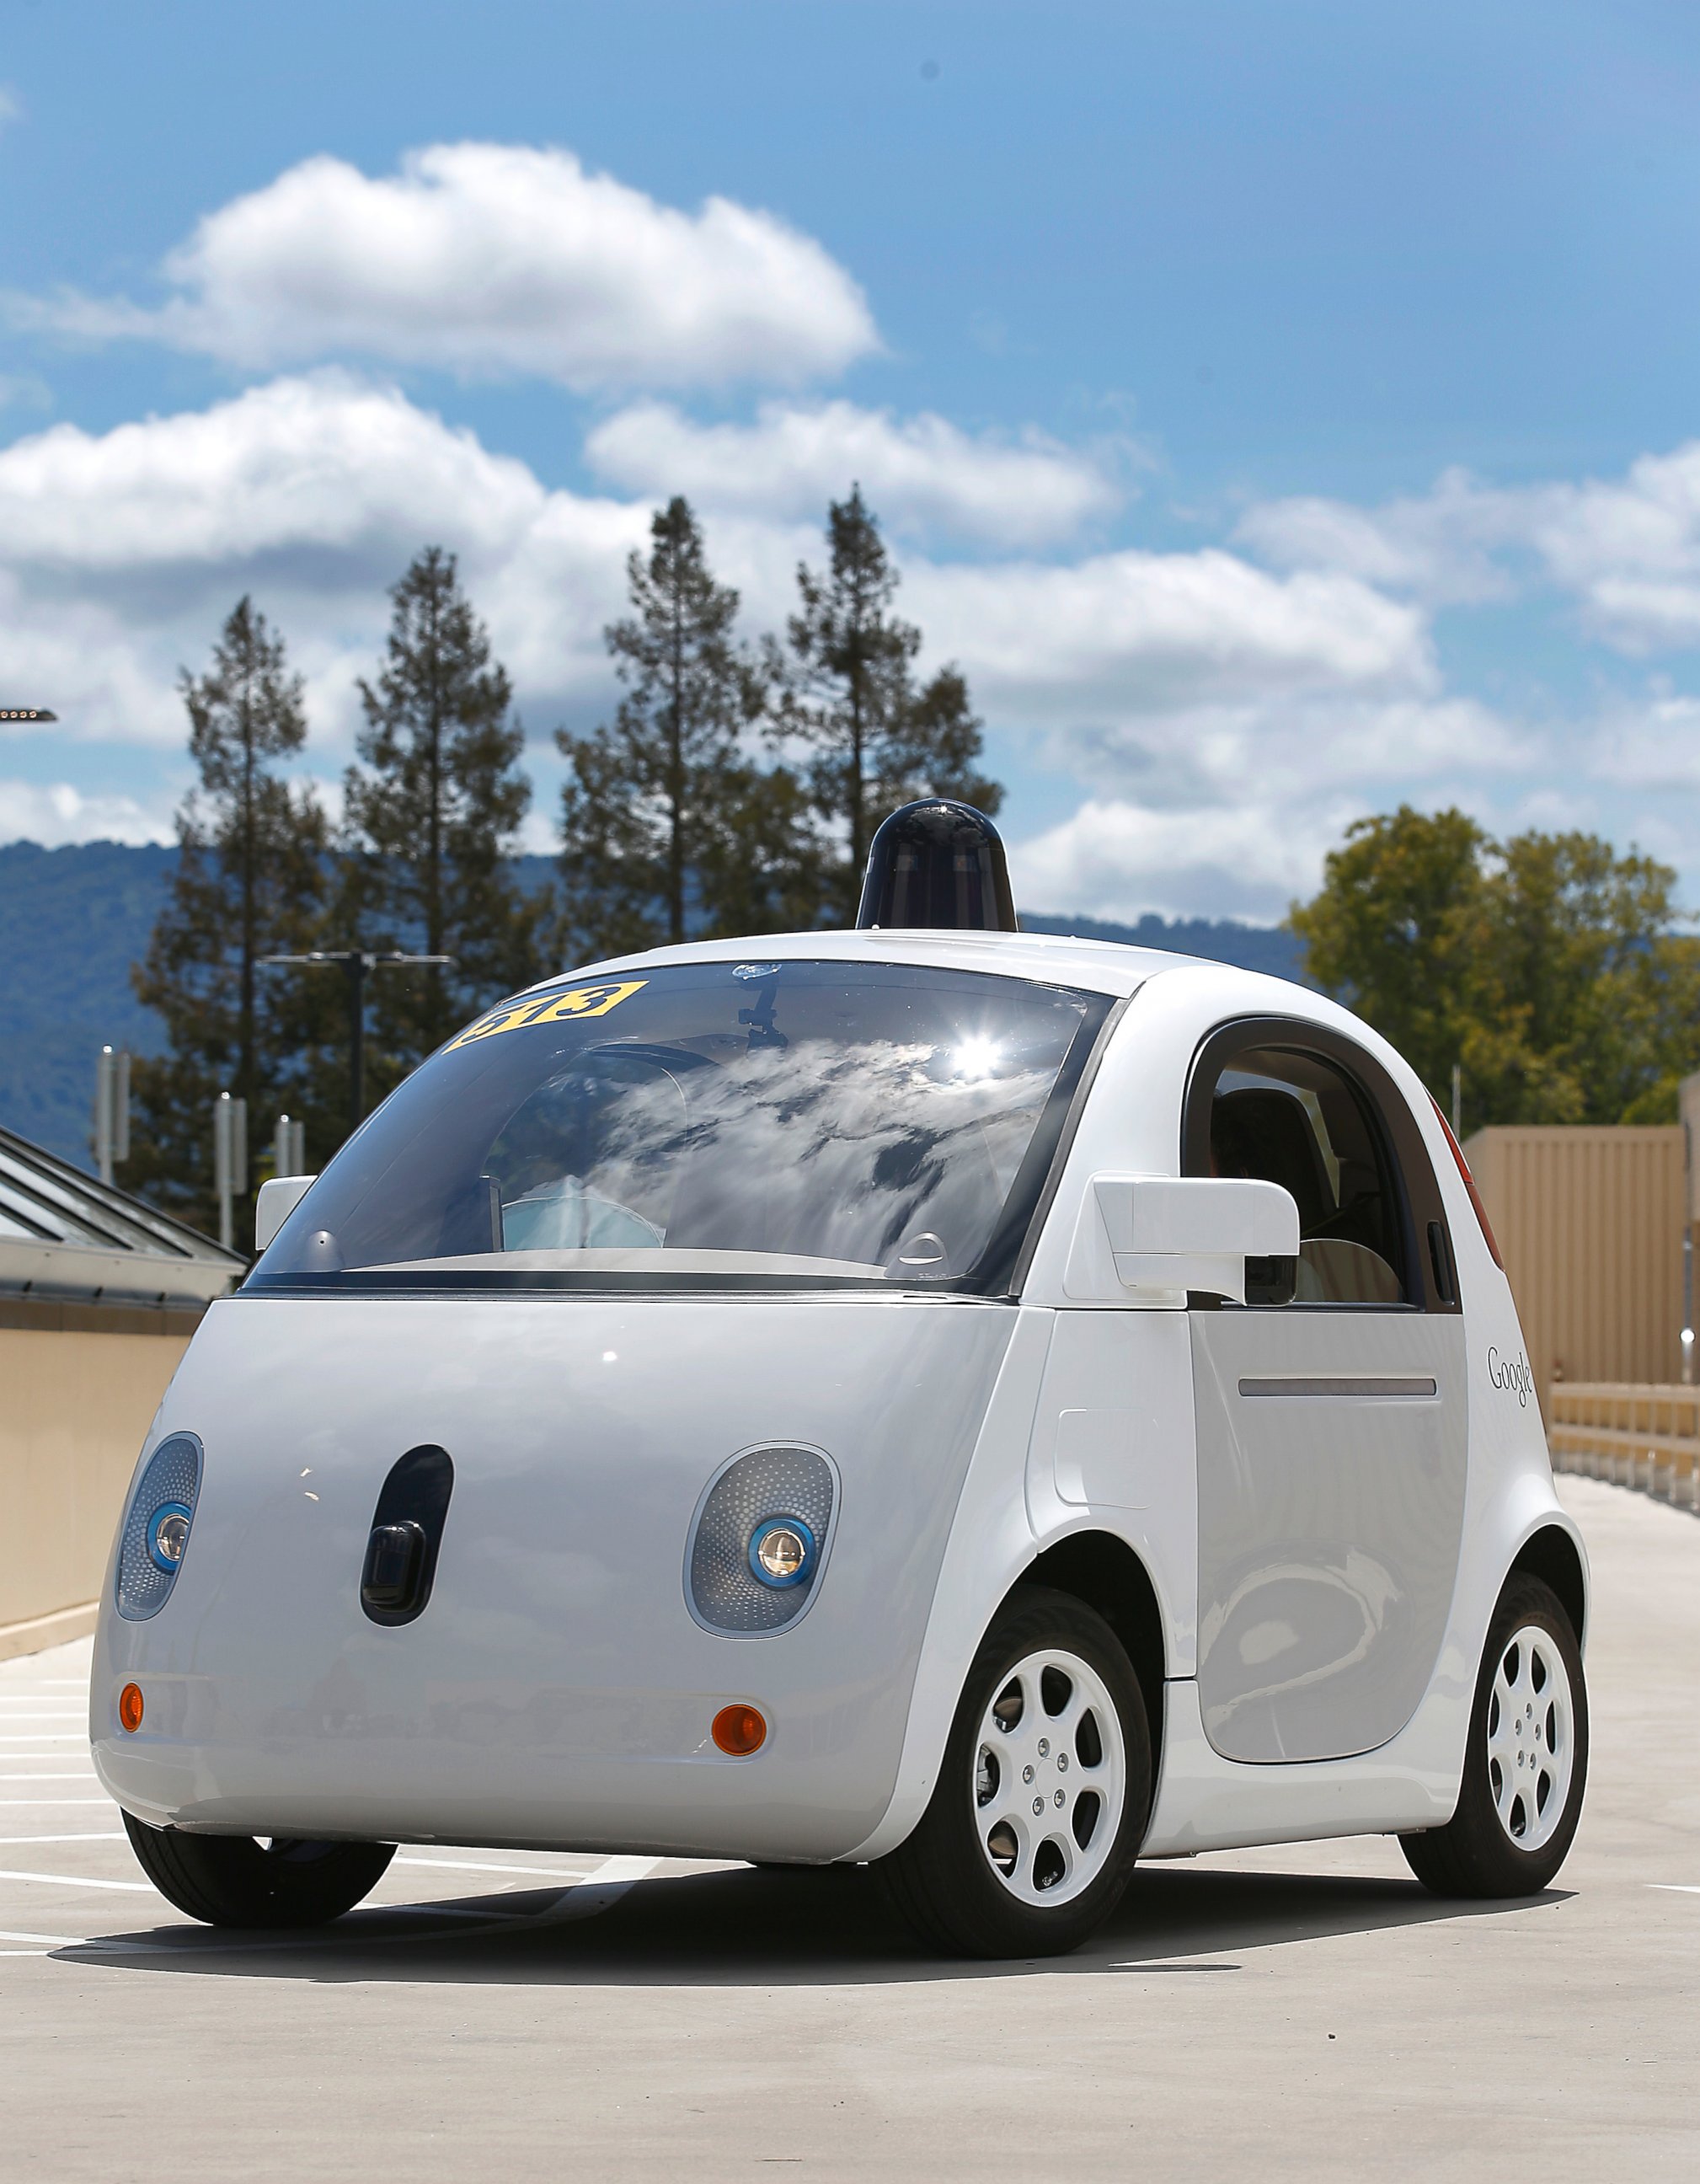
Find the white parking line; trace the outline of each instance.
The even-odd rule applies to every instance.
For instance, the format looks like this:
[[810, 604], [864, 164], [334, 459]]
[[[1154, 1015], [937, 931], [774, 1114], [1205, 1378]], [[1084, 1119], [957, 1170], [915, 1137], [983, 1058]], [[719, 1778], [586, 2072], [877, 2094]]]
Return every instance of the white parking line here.
[[74, 1888], [96, 1888], [134, 1892], [154, 1892], [151, 1883], [70, 1876], [27, 1870], [0, 1869], [0, 1880], [53, 1886]]
[[59, 1731], [34, 1730], [28, 1733], [9, 1734], [0, 1732], [0, 1744], [50, 1743], [86, 1741], [86, 1732], [77, 1730]]
[[637, 1882], [653, 1872], [662, 1862], [659, 1858], [615, 1855], [606, 1859], [581, 1884], [566, 1891], [554, 1906], [538, 1915], [538, 1924], [551, 1925], [589, 1919], [612, 1907]]
[[67, 1950], [94, 1949], [103, 1955], [158, 1953], [152, 1945], [124, 1940], [91, 1940], [83, 1936], [59, 1936], [0, 1930], [0, 1941], [33, 1942], [35, 1947], [0, 1949], [0, 1957], [26, 1957], [42, 1958]]
[[60, 1843], [82, 1841], [120, 1841], [128, 1840], [123, 1830], [114, 1831], [86, 1832], [12, 1836], [0, 1836], [0, 1847], [15, 1847], [26, 1844]]
[[113, 1806], [116, 1802], [105, 1796], [88, 1797], [15, 1798], [0, 1797], [0, 1808], [54, 1808], [87, 1805]]

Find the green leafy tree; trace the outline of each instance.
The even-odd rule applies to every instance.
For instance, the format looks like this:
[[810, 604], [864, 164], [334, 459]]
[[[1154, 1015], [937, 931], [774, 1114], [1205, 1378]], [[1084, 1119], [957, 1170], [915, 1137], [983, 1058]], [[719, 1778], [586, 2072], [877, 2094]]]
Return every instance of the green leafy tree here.
[[347, 858], [338, 922], [370, 948], [453, 956], [453, 968], [381, 973], [374, 984], [369, 1067], [375, 1100], [481, 1006], [538, 976], [546, 904], [519, 886], [512, 861], [531, 789], [519, 766], [525, 735], [512, 715], [510, 682], [458, 582], [455, 556], [434, 545], [421, 551], [391, 593], [394, 610], [384, 663], [375, 681], [359, 683], [365, 721], [347, 781]]
[[1358, 822], [1325, 862], [1324, 888], [1310, 903], [1294, 906], [1288, 922], [1305, 944], [1307, 970], [1398, 1045], [1444, 1104], [1454, 1063], [1462, 1065], [1466, 1123], [1655, 1122], [1675, 1116], [1676, 1081], [1700, 1060], [1700, 944], [1679, 930], [1672, 870], [1584, 833], [1524, 833], [1500, 844], [1458, 811], [1425, 816], [1403, 806], [1394, 815]]
[[625, 952], [707, 933], [775, 929], [800, 911], [806, 923], [818, 904], [807, 800], [786, 769], [758, 767], [742, 755], [742, 740], [764, 710], [764, 676], [736, 634], [739, 596], [712, 576], [701, 531], [686, 499], [676, 497], [653, 516], [648, 555], [634, 551], [626, 563], [631, 614], [608, 626], [604, 638], [625, 692], [613, 722], [581, 738], [558, 730], [557, 742], [569, 765], [563, 795], [562, 878], [565, 952], [581, 958]]
[[775, 727], [780, 736], [799, 738], [814, 750], [808, 774], [816, 811], [845, 847], [825, 875], [831, 916], [847, 924], [854, 916], [869, 843], [880, 822], [899, 805], [925, 794], [956, 797], [995, 813], [1002, 788], [977, 772], [983, 726], [971, 710], [965, 679], [955, 667], [945, 667], [918, 690], [913, 669], [923, 640], [919, 628], [896, 616], [893, 604], [900, 578], [858, 485], [846, 501], [831, 504], [827, 526], [828, 564], [824, 574], [798, 566], [799, 610], [788, 621], [789, 653]]
[[704, 929], [728, 936], [811, 930], [822, 921], [824, 878], [828, 867], [807, 786], [789, 766], [741, 761], [726, 769], [702, 845], [702, 895], [713, 922]]
[[1310, 903], [1293, 905], [1287, 922], [1303, 944], [1307, 972], [1319, 984], [1345, 1000], [1397, 1046], [1435, 1093], [1447, 1086], [1479, 1003], [1479, 974], [1486, 948], [1486, 855], [1492, 845], [1485, 831], [1461, 811], [1448, 810], [1430, 816], [1403, 805], [1392, 815], [1364, 818], [1348, 827], [1344, 844], [1325, 857], [1324, 887]]
[[1617, 855], [1607, 842], [1579, 832], [1552, 835], [1531, 831], [1508, 839], [1497, 852], [1487, 883], [1487, 945], [1477, 978], [1477, 1017], [1462, 1059], [1479, 1119], [1569, 1123], [1673, 1119], [1676, 1081], [1700, 1056], [1700, 953], [1692, 938], [1676, 933], [1675, 872], [1641, 855]]
[[[288, 782], [279, 767], [303, 750], [307, 733], [300, 677], [287, 671], [285, 644], [245, 596], [226, 620], [204, 676], [181, 675], [197, 781], [178, 812], [176, 868], [143, 959], [131, 972], [137, 997], [164, 1019], [168, 1051], [136, 1062], [131, 1090], [137, 1112], [125, 1182], [203, 1229], [214, 1227], [211, 1106], [223, 1091], [247, 1100], [251, 1152], [257, 1154], [280, 1111], [306, 1119], [310, 1144], [330, 1125], [317, 1100], [315, 1056], [323, 1030], [319, 999], [302, 979], [260, 967], [260, 957], [313, 945], [325, 889], [326, 821], [309, 788]], [[247, 1233], [240, 1207], [236, 1235]]]

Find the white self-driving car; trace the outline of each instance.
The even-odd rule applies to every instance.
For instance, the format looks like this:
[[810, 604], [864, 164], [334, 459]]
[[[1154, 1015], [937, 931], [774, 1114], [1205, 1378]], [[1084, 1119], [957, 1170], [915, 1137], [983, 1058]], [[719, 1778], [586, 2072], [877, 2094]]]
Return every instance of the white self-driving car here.
[[221, 1925], [311, 1924], [348, 1910], [403, 1841], [878, 1866], [924, 1936], [953, 1951], [1027, 1955], [1075, 1946], [1115, 1905], [1137, 1858], [1360, 1833], [1397, 1833], [1418, 1878], [1440, 1892], [1498, 1897], [1543, 1888], [1569, 1847], [1585, 1786], [1586, 1561], [1555, 1490], [1511, 1295], [1461, 1156], [1419, 1080], [1382, 1039], [1316, 992], [1214, 962], [1015, 931], [988, 825], [936, 805], [887, 822], [884, 888], [859, 930], [670, 947], [551, 981], [478, 1018], [399, 1088], [316, 1179], [269, 1185], [262, 1216], [297, 1198], [240, 1293], [209, 1310], [150, 1430], [115, 1542], [92, 1669], [92, 1748], [146, 1870], [182, 1909]]

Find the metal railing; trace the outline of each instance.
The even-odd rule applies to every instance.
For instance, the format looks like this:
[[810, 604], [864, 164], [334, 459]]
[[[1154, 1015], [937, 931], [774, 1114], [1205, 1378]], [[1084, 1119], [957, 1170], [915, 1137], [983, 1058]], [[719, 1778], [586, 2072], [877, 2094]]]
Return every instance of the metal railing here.
[[1607, 1479], [1690, 1509], [1700, 1509], [1700, 1388], [1675, 1384], [1559, 1382], [1548, 1390], [1548, 1445], [1555, 1470]]

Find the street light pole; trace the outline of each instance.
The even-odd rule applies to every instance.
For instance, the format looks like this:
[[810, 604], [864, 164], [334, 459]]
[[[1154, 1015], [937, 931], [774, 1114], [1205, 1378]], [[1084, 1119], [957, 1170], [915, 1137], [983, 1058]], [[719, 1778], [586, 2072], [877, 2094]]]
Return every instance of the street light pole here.
[[315, 950], [303, 954], [268, 956], [258, 960], [268, 966], [342, 967], [347, 981], [348, 1012], [350, 1109], [349, 1135], [358, 1129], [364, 1116], [364, 999], [367, 979], [372, 972], [381, 968], [438, 966], [453, 967], [455, 958], [442, 954], [410, 954], [402, 951], [371, 951], [353, 949], [339, 950]]

